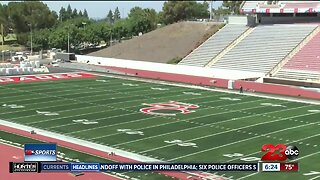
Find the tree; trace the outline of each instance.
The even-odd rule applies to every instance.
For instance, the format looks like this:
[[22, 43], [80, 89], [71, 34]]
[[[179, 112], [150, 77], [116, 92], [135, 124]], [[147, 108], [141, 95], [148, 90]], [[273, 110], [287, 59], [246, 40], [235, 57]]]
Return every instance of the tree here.
[[66, 19], [66, 9], [63, 7], [62, 6], [59, 12], [59, 20], [61, 21], [65, 21]]
[[7, 6], [5, 5], [0, 4], [0, 32], [1, 30], [1, 25], [3, 25], [3, 34], [1, 42], [4, 42], [5, 37], [7, 36], [11, 28], [11, 25], [9, 21], [8, 16]]
[[117, 6], [114, 12], [114, 20], [115, 22], [121, 18], [119, 9], [118, 8]]
[[57, 22], [58, 18], [58, 16], [54, 11], [50, 11], [50, 10], [47, 5], [42, 2], [38, 1], [24, 1], [22, 2], [9, 2], [7, 8], [8, 12], [10, 12], [6, 15], [5, 19], [8, 19], [8, 27], [12, 28], [16, 34], [17, 33], [30, 32], [30, 25], [31, 23], [34, 30], [53, 27]]
[[83, 17], [83, 14], [81, 10], [80, 10], [78, 15], [79, 17]]
[[111, 10], [109, 10], [109, 12], [107, 16], [107, 20], [109, 23], [113, 23], [114, 22], [114, 18], [113, 14]]
[[241, 3], [244, 1], [223, 1], [223, 2], [222, 6], [227, 8], [231, 14], [240, 14], [240, 9]]
[[193, 6], [193, 10], [194, 16], [195, 18], [204, 19], [209, 17], [210, 15], [210, 13], [208, 9], [209, 9], [209, 5], [208, 3], [204, 1], [201, 5], [201, 3], [197, 3]]
[[122, 19], [118, 20], [118, 21], [114, 23], [112, 30], [112, 35], [114, 38], [115, 39], [121, 40], [122, 37], [125, 37], [129, 35], [128, 20], [129, 19]]
[[76, 8], [75, 8], [72, 13], [72, 18], [77, 18], [78, 17], [78, 13]]
[[156, 12], [154, 9], [143, 9], [139, 7], [135, 7], [131, 9], [128, 15], [129, 29], [130, 32], [134, 35], [138, 35], [140, 32], [145, 33], [150, 31], [156, 28], [157, 13]]
[[163, 8], [163, 12], [161, 13], [162, 21], [167, 24], [177, 22], [182, 20], [195, 19], [209, 17], [209, 13], [208, 8], [209, 5], [206, 1], [202, 4], [195, 1], [169, 1], [164, 3]]
[[71, 4], [69, 4], [66, 11], [66, 19], [71, 19], [72, 17], [72, 9], [70, 5]]
[[145, 10], [144, 8], [144, 10], [146, 14], [146, 16], [151, 25], [151, 29], [149, 31], [153, 30], [157, 28], [157, 25], [159, 21], [158, 13], [153, 9], [146, 8]]
[[84, 9], [83, 16], [84, 18], [89, 19], [88, 14], [86, 9]]
[[231, 13], [230, 12], [228, 9], [221, 7], [217, 8], [219, 9], [214, 9], [213, 12], [214, 15], [217, 16], [225, 16]]
[[50, 30], [48, 29], [43, 29], [39, 30], [33, 33], [37, 35], [35, 36], [33, 36], [33, 49], [36, 51], [43, 49], [48, 49], [49, 47], [48, 38], [50, 35]]

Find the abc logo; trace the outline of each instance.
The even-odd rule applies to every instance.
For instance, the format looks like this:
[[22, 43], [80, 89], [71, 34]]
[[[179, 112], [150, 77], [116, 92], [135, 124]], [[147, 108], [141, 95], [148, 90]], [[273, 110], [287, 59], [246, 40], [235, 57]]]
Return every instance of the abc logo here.
[[292, 160], [296, 159], [299, 155], [299, 150], [296, 146], [291, 145], [287, 146], [287, 147], [285, 151], [285, 154], [288, 159]]

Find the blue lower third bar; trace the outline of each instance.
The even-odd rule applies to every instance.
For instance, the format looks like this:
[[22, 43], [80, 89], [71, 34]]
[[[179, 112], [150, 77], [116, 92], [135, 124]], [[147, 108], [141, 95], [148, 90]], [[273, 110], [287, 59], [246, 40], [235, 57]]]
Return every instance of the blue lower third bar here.
[[74, 172], [77, 171], [82, 171], [80, 172], [87, 171], [92, 171], [90, 172], [97, 171], [97, 173], [100, 169], [100, 163], [71, 163], [71, 165], [70, 170]]
[[42, 162], [40, 168], [41, 166], [41, 172], [70, 172], [70, 163], [46, 163]]

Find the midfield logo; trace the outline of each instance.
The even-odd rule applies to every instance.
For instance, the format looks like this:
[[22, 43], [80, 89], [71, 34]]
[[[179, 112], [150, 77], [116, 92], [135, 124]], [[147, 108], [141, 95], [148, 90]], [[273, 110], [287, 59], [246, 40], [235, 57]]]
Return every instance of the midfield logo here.
[[[272, 144], [264, 144], [262, 147], [262, 151], [267, 153], [265, 153], [262, 157], [261, 160], [264, 161], [283, 161], [288, 160], [286, 159], [292, 160], [296, 159], [299, 155], [299, 149], [295, 146], [289, 145], [291, 146], [287, 146], [283, 144], [278, 144], [275, 146]], [[279, 154], [274, 152], [278, 150], [279, 150]]]
[[146, 114], [154, 115], [173, 116], [177, 115], [176, 114], [176, 113], [157, 112], [153, 112], [156, 111], [180, 111], [180, 113], [184, 114], [188, 114], [196, 111], [188, 110], [190, 109], [196, 109], [200, 107], [197, 105], [190, 104], [179, 102], [174, 101], [170, 101], [165, 103], [161, 103], [143, 104], [144, 105], [150, 106], [152, 107], [141, 108], [140, 111]]

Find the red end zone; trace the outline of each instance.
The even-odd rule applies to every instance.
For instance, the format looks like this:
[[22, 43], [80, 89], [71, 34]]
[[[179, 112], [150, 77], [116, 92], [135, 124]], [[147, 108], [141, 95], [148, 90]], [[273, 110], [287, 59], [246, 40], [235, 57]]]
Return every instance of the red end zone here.
[[21, 76], [10, 76], [0, 77], [0, 84], [14, 83], [27, 82], [46, 81], [63, 80], [77, 78], [91, 78], [96, 77], [96, 75], [88, 73], [78, 72], [75, 73], [66, 73], [48, 74], [31, 75]]

